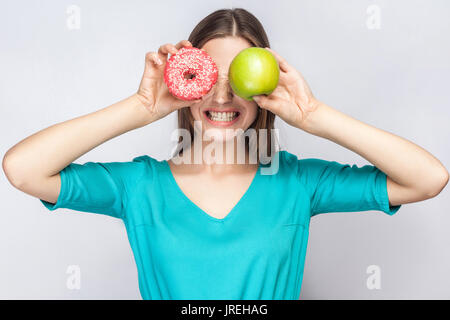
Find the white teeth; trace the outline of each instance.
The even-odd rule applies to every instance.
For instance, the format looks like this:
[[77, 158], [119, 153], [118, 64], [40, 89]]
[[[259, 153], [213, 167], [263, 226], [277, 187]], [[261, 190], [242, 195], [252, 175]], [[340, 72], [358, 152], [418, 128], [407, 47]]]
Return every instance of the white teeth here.
[[231, 121], [236, 117], [238, 113], [236, 112], [222, 112], [208, 111], [207, 113], [210, 119], [214, 121]]

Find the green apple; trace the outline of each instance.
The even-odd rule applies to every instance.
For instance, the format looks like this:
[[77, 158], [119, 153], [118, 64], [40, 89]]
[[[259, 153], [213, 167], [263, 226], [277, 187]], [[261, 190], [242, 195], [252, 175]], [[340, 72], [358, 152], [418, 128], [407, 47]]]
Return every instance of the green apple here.
[[278, 62], [272, 53], [264, 48], [256, 47], [250, 47], [239, 52], [230, 64], [228, 76], [231, 87], [235, 94], [249, 101], [253, 101], [253, 96], [264, 94], [268, 95], [274, 91], [278, 84], [280, 72]]

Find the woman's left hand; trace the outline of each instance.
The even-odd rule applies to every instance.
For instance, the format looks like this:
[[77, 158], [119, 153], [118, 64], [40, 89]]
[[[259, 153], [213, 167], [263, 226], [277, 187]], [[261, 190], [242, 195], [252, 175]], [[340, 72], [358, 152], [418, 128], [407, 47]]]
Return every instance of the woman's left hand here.
[[261, 95], [253, 96], [253, 98], [260, 107], [268, 110], [275, 114], [292, 126], [305, 130], [306, 126], [306, 120], [311, 113], [315, 111], [320, 102], [314, 97], [308, 85], [303, 77], [295, 68], [288, 64], [286, 60], [270, 48], [264, 48], [273, 54], [277, 60], [280, 68], [279, 82], [275, 90], [270, 95]]

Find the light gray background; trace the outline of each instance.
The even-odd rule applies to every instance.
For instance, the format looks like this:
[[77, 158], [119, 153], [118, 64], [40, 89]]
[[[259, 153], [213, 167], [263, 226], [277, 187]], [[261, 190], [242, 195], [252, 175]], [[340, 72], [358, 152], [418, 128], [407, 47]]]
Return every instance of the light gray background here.
[[[145, 52], [157, 50], [160, 45], [186, 39], [193, 28], [203, 17], [219, 8], [243, 7], [257, 16], [265, 27], [272, 47], [303, 74], [317, 97], [331, 106], [362, 121], [411, 140], [432, 153], [449, 169], [450, 44], [449, 1], [373, 0], [272, 1], [269, 5], [255, 1], [20, 1], [3, 1], [0, 13], [0, 104], [1, 108], [0, 151], [2, 155], [18, 141], [48, 126], [103, 108], [136, 92], [142, 73]], [[312, 219], [301, 295], [301, 299], [450, 299], [450, 236], [449, 187], [437, 197], [423, 202], [404, 205], [396, 215], [391, 217], [379, 211], [321, 214]], [[0, 237], [0, 299], [140, 299], [136, 267], [122, 221], [111, 217], [62, 209], [50, 212], [36, 199], [13, 188], [2, 173], [0, 180], [1, 210]], [[175, 112], [167, 118], [109, 141], [75, 161], [129, 161], [136, 156], [146, 154], [159, 159], [168, 159], [171, 149], [170, 134], [175, 127]], [[363, 165], [369, 163], [355, 153], [331, 142], [308, 134], [277, 120], [282, 147], [302, 158], [313, 157]], [[68, 265], [78, 265], [81, 269], [81, 290], [69, 290], [66, 286]], [[366, 285], [368, 265], [378, 265], [381, 269], [381, 290], [369, 290]], [[66, 25], [68, 6], [74, 4], [81, 8], [81, 29], [69, 30]], [[366, 26], [369, 5], [377, 5], [381, 12], [380, 29], [370, 29]]]

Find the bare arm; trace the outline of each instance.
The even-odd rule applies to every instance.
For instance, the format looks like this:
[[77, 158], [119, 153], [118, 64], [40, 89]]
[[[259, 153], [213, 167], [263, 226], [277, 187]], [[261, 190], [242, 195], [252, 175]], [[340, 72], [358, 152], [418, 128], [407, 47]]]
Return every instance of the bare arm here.
[[101, 144], [128, 131], [141, 127], [153, 121], [151, 115], [135, 94], [125, 99], [112, 105], [86, 115], [82, 116], [56, 124], [37, 132], [19, 142], [7, 151], [3, 159], [3, 169], [10, 183], [22, 191], [50, 202], [55, 203], [58, 197], [60, 188], [60, 171], [81, 156]]
[[387, 186], [390, 204], [395, 205], [420, 201], [436, 196], [447, 184], [449, 177], [448, 171], [438, 159], [421, 147], [408, 140], [388, 132], [369, 125], [353, 118], [321, 102], [317, 108], [309, 117], [305, 127], [308, 132], [332, 141], [357, 153], [377, 167], [387, 175]]
[[52, 203], [56, 203], [60, 191], [61, 181], [59, 172], [79, 157], [101, 144], [128, 131], [144, 126], [164, 117], [174, 111], [198, 101], [184, 101], [172, 96], [164, 82], [164, 75], [163, 71], [169, 54], [174, 54], [184, 46], [193, 46], [188, 40], [183, 40], [175, 45], [169, 44], [162, 45], [157, 52], [150, 52], [146, 54], [144, 71], [139, 88], [137, 93], [119, 102], [89, 114], [53, 125], [34, 134], [20, 141], [5, 153], [2, 164], [3, 169], [10, 183], [21, 191]]
[[425, 200], [438, 195], [447, 184], [449, 179], [449, 173], [440, 161], [426, 150], [408, 140], [383, 130], [376, 128], [351, 117], [323, 103], [315, 98], [302, 75], [282, 57], [271, 49], [267, 48], [277, 59], [280, 66], [280, 80], [278, 86], [269, 96], [261, 95], [252, 97], [260, 107], [270, 110], [291, 125], [314, 135], [327, 139], [359, 154], [387, 175], [387, 187], [390, 206]]

